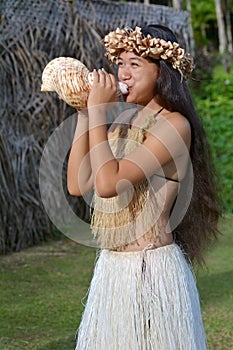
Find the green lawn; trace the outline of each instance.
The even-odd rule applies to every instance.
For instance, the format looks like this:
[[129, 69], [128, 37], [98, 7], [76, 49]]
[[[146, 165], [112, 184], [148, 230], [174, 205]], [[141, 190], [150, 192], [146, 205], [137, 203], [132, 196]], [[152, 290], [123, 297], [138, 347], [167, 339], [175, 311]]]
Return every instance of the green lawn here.
[[233, 350], [233, 216], [229, 216], [222, 222], [221, 229], [223, 235], [219, 240], [214, 249], [209, 252], [207, 262], [207, 266], [196, 274], [200, 294], [203, 317], [210, 350]]
[[[92, 274], [96, 253], [95, 249], [79, 245], [67, 239], [63, 239], [59, 241], [51, 242], [0, 258], [0, 350], [73, 350], [75, 345], [75, 333], [83, 310], [82, 299], [86, 294]], [[204, 322], [209, 344], [210, 350], [233, 350], [233, 335], [232, 331], [233, 317], [233, 243], [232, 231], [233, 216], [229, 216], [221, 223], [223, 235], [214, 249], [208, 254], [207, 267], [196, 272], [201, 301]]]

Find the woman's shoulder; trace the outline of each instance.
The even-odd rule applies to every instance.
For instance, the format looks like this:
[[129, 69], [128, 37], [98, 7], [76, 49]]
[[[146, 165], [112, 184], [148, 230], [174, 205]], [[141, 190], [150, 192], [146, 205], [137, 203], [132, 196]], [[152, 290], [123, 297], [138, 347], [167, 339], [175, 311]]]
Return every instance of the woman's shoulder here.
[[183, 124], [191, 126], [190, 125], [190, 124], [186, 116], [185, 116], [179, 112], [175, 111], [170, 111], [166, 109], [162, 109], [164, 110], [156, 117], [157, 120], [162, 119], [169, 121], [171, 123], [176, 122], [174, 123], [179, 123]]
[[159, 114], [156, 118], [156, 124], [154, 124], [158, 127], [164, 125], [174, 126], [175, 129], [179, 132], [191, 132], [191, 128], [190, 124], [188, 120], [185, 116], [178, 112], [172, 112], [168, 110], [164, 109], [161, 114]]
[[171, 138], [176, 135], [177, 136], [181, 137], [184, 142], [185, 142], [187, 146], [190, 146], [191, 140], [191, 128], [190, 124], [188, 120], [185, 116], [178, 112], [172, 112], [168, 110], [164, 109], [161, 114], [159, 114], [156, 118], [155, 122], [148, 131], [149, 133], [150, 134], [154, 136], [164, 140], [164, 139]]

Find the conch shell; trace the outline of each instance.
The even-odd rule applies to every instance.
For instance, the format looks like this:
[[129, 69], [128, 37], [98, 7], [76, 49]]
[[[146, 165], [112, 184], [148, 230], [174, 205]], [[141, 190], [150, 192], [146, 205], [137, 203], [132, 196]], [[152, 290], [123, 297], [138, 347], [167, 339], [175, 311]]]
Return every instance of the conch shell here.
[[[56, 92], [59, 96], [64, 101], [71, 106], [79, 110], [86, 108], [87, 104], [88, 97], [93, 81], [92, 73], [88, 69], [83, 63], [76, 59], [69, 57], [59, 57], [50, 61], [46, 66], [43, 71], [42, 76], [42, 82], [41, 91], [46, 92]], [[120, 93], [125, 94], [128, 92], [128, 88], [126, 84], [119, 82], [119, 89]]]

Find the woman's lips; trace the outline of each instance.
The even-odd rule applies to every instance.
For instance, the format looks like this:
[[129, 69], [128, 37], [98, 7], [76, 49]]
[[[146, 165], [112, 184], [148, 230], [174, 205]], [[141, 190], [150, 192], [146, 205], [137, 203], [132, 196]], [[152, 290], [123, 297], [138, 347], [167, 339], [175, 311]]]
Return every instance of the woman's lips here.
[[128, 94], [128, 88], [127, 84], [123, 83], [124, 82], [119, 82], [119, 88], [121, 92], [123, 95]]

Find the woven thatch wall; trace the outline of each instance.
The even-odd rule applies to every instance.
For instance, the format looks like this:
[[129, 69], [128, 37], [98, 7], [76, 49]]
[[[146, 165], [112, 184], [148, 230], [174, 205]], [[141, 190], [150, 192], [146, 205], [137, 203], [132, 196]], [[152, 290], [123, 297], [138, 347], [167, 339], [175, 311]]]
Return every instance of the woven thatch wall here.
[[[46, 238], [51, 230], [51, 224], [42, 206], [38, 185], [38, 173], [40, 158], [45, 144], [50, 134], [59, 123], [74, 111], [62, 102], [53, 94], [45, 94], [40, 92], [41, 80], [41, 73], [44, 67], [52, 58], [60, 56], [69, 56], [78, 58], [86, 64], [90, 69], [102, 67], [109, 68], [107, 62], [103, 57], [103, 49], [99, 42], [105, 33], [118, 26], [128, 25], [132, 26], [151, 23], [160, 23], [170, 26], [186, 45], [188, 41], [187, 30], [187, 14], [178, 12], [168, 7], [130, 3], [119, 3], [108, 1], [92, 1], [78, 0], [74, 1], [56, 0], [1, 0], [0, 7], [0, 176], [0, 252], [18, 250]], [[81, 200], [76, 199], [76, 204], [80, 210], [84, 208]]]

